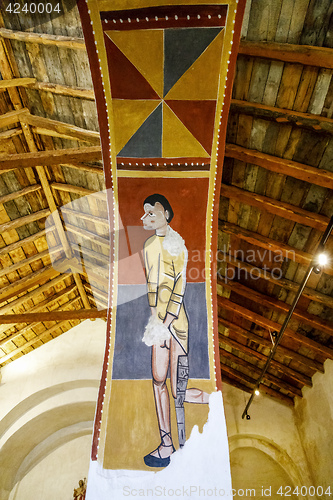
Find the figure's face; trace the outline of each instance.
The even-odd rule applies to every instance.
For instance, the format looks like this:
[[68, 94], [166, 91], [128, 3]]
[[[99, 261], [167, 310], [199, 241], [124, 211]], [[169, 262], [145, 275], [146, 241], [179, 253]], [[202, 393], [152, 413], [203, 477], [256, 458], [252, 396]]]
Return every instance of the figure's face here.
[[144, 214], [141, 218], [143, 225], [144, 229], [149, 230], [157, 230], [162, 229], [166, 227], [168, 223], [166, 217], [168, 216], [168, 212], [164, 210], [163, 206], [157, 201], [154, 206], [153, 206], [148, 203], [144, 204]]

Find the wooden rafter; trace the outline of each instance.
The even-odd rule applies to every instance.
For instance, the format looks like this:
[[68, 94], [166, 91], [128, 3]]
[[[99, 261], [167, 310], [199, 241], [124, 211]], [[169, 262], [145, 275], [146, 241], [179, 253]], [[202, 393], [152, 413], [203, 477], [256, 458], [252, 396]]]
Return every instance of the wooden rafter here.
[[86, 50], [84, 39], [72, 37], [64, 36], [60, 36], [27, 32], [15, 31], [4, 28], [0, 28], [0, 36], [7, 39], [16, 40], [21, 41], [27, 43], [37, 43], [45, 45], [51, 45], [69, 49]]
[[[249, 273], [249, 275], [255, 279], [260, 278], [292, 292], [296, 292], [300, 284], [282, 277], [278, 279], [269, 269], [263, 269], [259, 267], [237, 259], [234, 256], [219, 252], [219, 262], [226, 262], [231, 265], [235, 266], [239, 269]], [[333, 308], [333, 297], [327, 295], [309, 287], [305, 287], [302, 296], [331, 308]]]
[[[289, 313], [290, 305], [286, 303], [247, 287], [240, 283], [229, 280], [222, 283], [224, 287], [239, 295], [257, 303], [264, 307], [284, 313]], [[328, 335], [333, 336], [333, 324], [316, 316], [305, 311], [302, 311], [296, 308], [292, 316], [299, 321], [323, 332]]]
[[[52, 308], [54, 303], [72, 293], [76, 290], [76, 285], [72, 284], [64, 289], [41, 302], [30, 308], [30, 312], [35, 312], [40, 311], [46, 308]], [[35, 323], [30, 323], [26, 326], [21, 328], [16, 332], [12, 333], [8, 335], [4, 338], [0, 340], [0, 347], [10, 341], [14, 340], [22, 334], [40, 324], [37, 322]], [[0, 333], [4, 333], [8, 331], [11, 327], [17, 324], [7, 324], [0, 327]], [[56, 278], [53, 282], [52, 286], [56, 286], [55, 285]], [[0, 308], [0, 314], [3, 314], [3, 312]], [[61, 280], [65, 279], [62, 275]], [[78, 295], [77, 299], [81, 299]], [[58, 277], [58, 284], [60, 281]], [[21, 305], [25, 303], [22, 301]]]
[[[255, 386], [257, 380], [225, 364], [221, 363], [220, 367], [223, 381], [223, 374], [230, 375], [237, 380], [242, 384], [250, 384], [251, 392]], [[274, 398], [279, 400], [285, 404], [293, 407], [293, 399], [280, 393], [280, 392], [273, 389], [264, 384], [260, 387], [260, 391]]]
[[[245, 360], [223, 348], [220, 347], [220, 356], [227, 358], [231, 362], [237, 365], [243, 367], [252, 374], [259, 377], [261, 373], [261, 369], [256, 365]], [[302, 393], [300, 388], [287, 383], [282, 379], [275, 376], [268, 372], [267, 371], [263, 379], [267, 383], [271, 383], [281, 388], [290, 394], [292, 397], [297, 396], [302, 397]]]
[[[220, 345], [224, 343], [225, 344], [242, 353], [244, 353], [250, 357], [264, 362], [264, 364], [267, 360], [267, 356], [243, 344], [242, 344], [231, 338], [220, 334], [219, 337]], [[272, 368], [283, 376], [287, 376], [297, 382], [303, 385], [308, 385], [304, 383], [303, 379], [309, 379], [309, 377], [302, 377], [302, 374], [298, 373], [297, 371], [292, 369], [288, 366], [273, 359], [271, 363]]]
[[226, 156], [232, 158], [242, 161], [242, 162], [254, 164], [264, 168], [270, 171], [290, 176], [309, 183], [320, 186], [325, 187], [329, 189], [333, 189], [333, 173], [322, 169], [316, 168], [290, 160], [288, 160], [263, 153], [259, 151], [247, 149], [234, 144], [227, 144], [225, 152]]
[[28, 78], [14, 78], [7, 80], [1, 80], [0, 83], [0, 89], [7, 89], [13, 87], [24, 86], [29, 87], [36, 82], [36, 78], [30, 78], [26, 77]]
[[20, 117], [20, 121], [31, 126], [36, 127], [37, 131], [44, 130], [49, 131], [50, 133], [54, 132], [60, 135], [65, 135], [65, 136], [76, 140], [80, 140], [87, 141], [93, 144], [100, 145], [100, 137], [99, 132], [84, 129], [73, 125], [58, 121], [30, 114], [31, 113], [26, 113]]
[[[242, 317], [252, 322], [254, 322], [266, 330], [279, 331], [282, 325], [276, 322], [275, 322], [237, 304], [225, 298], [218, 296], [218, 305], [220, 307], [238, 314]], [[333, 359], [333, 350], [291, 329], [287, 328], [284, 333], [284, 335], [298, 342], [304, 346], [306, 346], [314, 352], [331, 359]]]
[[239, 48], [239, 53], [241, 54], [293, 63], [297, 63], [309, 66], [313, 66], [333, 69], [332, 49], [330, 48], [305, 45], [299, 45], [286, 43], [268, 42], [241, 41]]
[[89, 309], [80, 310], [62, 311], [56, 311], [42, 312], [32, 313], [10, 314], [0, 316], [0, 323], [6, 324], [15, 323], [22, 323], [41, 322], [56, 321], [81, 320], [99, 318], [105, 318], [107, 314], [107, 309], [99, 310], [94, 309]]
[[297, 206], [292, 205], [288, 203], [277, 200], [251, 192], [232, 186], [222, 184], [221, 189], [221, 196], [231, 199], [235, 199], [239, 202], [252, 206], [253, 206], [277, 216], [311, 227], [320, 231], [324, 231], [326, 228], [329, 221], [328, 217], [315, 213], [307, 211]]
[[90, 100], [95, 100], [94, 90], [80, 87], [69, 86], [46, 82], [35, 82], [33, 85], [29, 84], [29, 88], [31, 88], [60, 95]]
[[[313, 258], [313, 255], [297, 249], [283, 243], [261, 235], [258, 233], [253, 232], [231, 223], [219, 221], [219, 228], [221, 231], [234, 236], [254, 245], [269, 251], [280, 254], [285, 258], [289, 259], [304, 265], [309, 265]], [[333, 269], [329, 265], [324, 268], [325, 274], [333, 275]]]
[[[234, 333], [238, 338], [241, 337], [245, 339], [245, 341], [250, 341], [269, 349], [273, 348], [271, 339], [265, 338], [246, 329], [226, 319], [219, 317], [218, 320], [219, 326], [224, 329], [226, 328]], [[281, 344], [279, 344], [277, 352], [282, 356], [294, 361], [313, 371], [313, 372], [317, 371], [324, 373], [323, 364], [311, 358], [304, 356], [296, 351]], [[300, 373], [298, 375], [302, 384], [307, 385], [311, 382], [310, 377]], [[224, 335], [221, 331], [219, 327], [220, 334]]]
[[100, 160], [102, 159], [100, 146], [92, 146], [88, 147], [54, 150], [50, 150], [34, 152], [14, 154], [10, 155], [4, 155], [0, 157], [0, 170], [9, 170], [19, 168], [25, 168], [34, 167], [37, 165], [48, 165], [46, 166], [72, 163], [73, 165], [77, 162], [86, 162]]
[[292, 123], [298, 126], [314, 130], [322, 130], [333, 134], [333, 119], [324, 116], [301, 112], [293, 110], [279, 108], [258, 103], [235, 99], [232, 99], [231, 104], [231, 112], [247, 114], [270, 120], [274, 120], [280, 123]]

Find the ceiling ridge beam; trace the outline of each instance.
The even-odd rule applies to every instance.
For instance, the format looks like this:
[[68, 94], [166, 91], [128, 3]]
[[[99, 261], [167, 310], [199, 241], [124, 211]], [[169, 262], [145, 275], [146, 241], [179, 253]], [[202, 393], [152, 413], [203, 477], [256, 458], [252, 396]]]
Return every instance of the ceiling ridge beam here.
[[[333, 189], [333, 172], [328, 171], [323, 169], [314, 167], [287, 159], [281, 158], [264, 153], [257, 150], [248, 149], [235, 144], [226, 143], [225, 155], [230, 158], [236, 159], [246, 163], [254, 164], [267, 170], [288, 176], [316, 185], [330, 189]], [[24, 120], [29, 116], [26, 114]]]
[[261, 42], [249, 41], [240, 41], [239, 54], [276, 60], [298, 64], [333, 69], [333, 52], [331, 48], [321, 47], [306, 45], [301, 45], [285, 43], [271, 42], [259, 41]]
[[[241, 315], [243, 317], [252, 322], [254, 322], [258, 325], [267, 330], [278, 331], [280, 330], [282, 325], [235, 303], [225, 298], [217, 296], [218, 306], [225, 309]], [[333, 350], [291, 329], [287, 328], [284, 333], [285, 336], [300, 343], [304, 346], [306, 346], [314, 352], [322, 355], [333, 360]]]
[[290, 109], [280, 108], [269, 106], [259, 103], [236, 99], [231, 99], [231, 112], [236, 113], [248, 114], [271, 120], [273, 119], [279, 123], [292, 123], [298, 126], [307, 128], [312, 130], [323, 131], [330, 133], [333, 133], [333, 119], [325, 116], [317, 115], [304, 112], [301, 112]]
[[[236, 324], [219, 316], [218, 319], [218, 324], [231, 331], [235, 334], [260, 345], [271, 350], [273, 346], [271, 339], [267, 339]], [[318, 361], [300, 354], [296, 351], [294, 351], [289, 348], [284, 346], [280, 343], [278, 346], [277, 352], [281, 355], [286, 357], [292, 361], [296, 361], [307, 368], [313, 370], [314, 372], [318, 371], [324, 374], [324, 369], [323, 364]], [[301, 379], [300, 382], [305, 385], [310, 381], [310, 377], [298, 372]], [[219, 333], [221, 335], [220, 330]]]
[[313, 228], [323, 232], [326, 228], [330, 219], [328, 217], [312, 212], [307, 211], [297, 206], [271, 198], [230, 185], [222, 184], [221, 187], [221, 197], [223, 196], [230, 199], [234, 199], [240, 202], [260, 209], [275, 215]]

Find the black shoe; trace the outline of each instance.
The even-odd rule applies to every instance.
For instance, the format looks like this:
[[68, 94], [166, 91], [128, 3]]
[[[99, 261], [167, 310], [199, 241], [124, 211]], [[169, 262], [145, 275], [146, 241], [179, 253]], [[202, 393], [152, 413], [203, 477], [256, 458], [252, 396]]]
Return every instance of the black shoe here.
[[[159, 449], [161, 447], [172, 447], [173, 449], [172, 454], [175, 450], [173, 444], [167, 445], [164, 444], [163, 440], [165, 436], [169, 436], [171, 439], [171, 433], [166, 433], [165, 431], [161, 431], [161, 436], [162, 440], [158, 448], [149, 454], [148, 454], [144, 457], [144, 461], [147, 466], [150, 467], [165, 467], [169, 465], [170, 463], [170, 456], [163, 458], [161, 457]], [[151, 455], [157, 450], [158, 456]]]

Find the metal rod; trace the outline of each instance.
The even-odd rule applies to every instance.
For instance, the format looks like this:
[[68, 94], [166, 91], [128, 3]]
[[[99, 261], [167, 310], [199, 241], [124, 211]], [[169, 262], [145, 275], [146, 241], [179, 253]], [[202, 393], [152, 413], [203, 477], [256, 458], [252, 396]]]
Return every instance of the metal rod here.
[[[259, 387], [262, 381], [264, 376], [268, 369], [271, 361], [275, 354], [278, 346], [286, 329], [288, 324], [300, 298], [303, 292], [307, 282], [314, 268], [318, 266], [314, 256], [308, 268], [291, 305], [288, 313], [285, 319], [277, 336], [274, 344], [269, 355], [260, 375], [256, 383], [250, 398], [246, 406], [242, 415], [242, 419], [246, 417], [248, 418], [248, 410], [254, 398], [255, 392]], [[324, 251], [324, 247], [332, 231], [333, 227], [333, 216], [332, 216], [322, 237], [316, 251], [316, 257], [319, 252]]]

